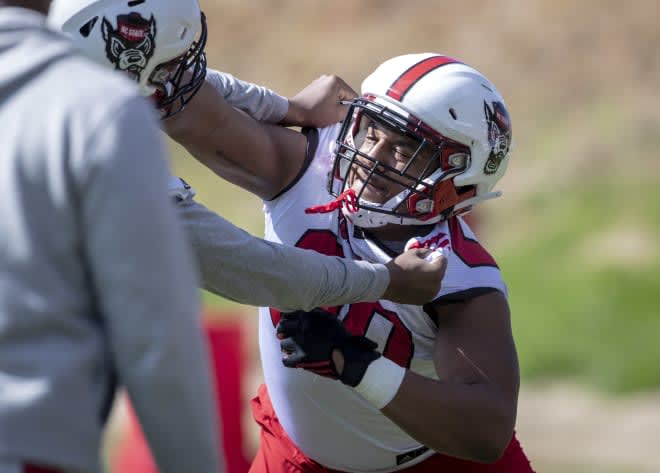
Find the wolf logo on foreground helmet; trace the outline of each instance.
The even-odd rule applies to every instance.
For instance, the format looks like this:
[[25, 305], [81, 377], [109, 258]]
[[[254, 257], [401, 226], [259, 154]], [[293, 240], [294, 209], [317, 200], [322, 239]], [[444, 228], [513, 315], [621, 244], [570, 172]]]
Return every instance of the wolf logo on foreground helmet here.
[[143, 71], [155, 50], [156, 24], [153, 14], [148, 21], [135, 11], [129, 14], [117, 16], [117, 29], [114, 29], [112, 25], [105, 17], [102, 21], [102, 34], [106, 44], [106, 54], [109, 61], [115, 64], [116, 69], [124, 71], [133, 79], [139, 82]]
[[65, 32], [85, 54], [97, 62], [124, 72], [137, 82], [143, 96], [154, 96], [158, 108], [164, 111], [164, 116], [169, 116], [181, 110], [200, 88], [206, 76], [206, 59], [204, 51], [207, 37], [206, 21], [197, 0], [143, 0], [126, 2], [121, 0], [53, 0], [48, 17], [50, 25]]

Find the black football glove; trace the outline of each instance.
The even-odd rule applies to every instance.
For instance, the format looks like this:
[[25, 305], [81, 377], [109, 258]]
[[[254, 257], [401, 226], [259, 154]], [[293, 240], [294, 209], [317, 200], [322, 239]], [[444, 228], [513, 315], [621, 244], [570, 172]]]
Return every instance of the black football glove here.
[[[285, 366], [295, 368], [301, 368], [332, 379], [338, 379], [345, 384], [353, 387], [357, 386], [362, 379], [369, 364], [381, 356], [376, 350], [377, 344], [363, 336], [352, 335], [335, 315], [320, 309], [315, 309], [310, 312], [298, 311], [286, 313], [282, 313], [281, 318], [276, 328], [282, 352], [282, 361]], [[340, 376], [331, 357], [334, 349], [338, 349], [344, 356], [344, 367]]]

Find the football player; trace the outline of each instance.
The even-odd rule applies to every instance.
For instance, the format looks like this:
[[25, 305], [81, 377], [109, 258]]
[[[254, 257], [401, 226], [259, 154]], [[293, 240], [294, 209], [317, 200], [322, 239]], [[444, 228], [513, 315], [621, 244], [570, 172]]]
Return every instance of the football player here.
[[518, 361], [511, 328], [506, 286], [495, 259], [485, 250], [463, 217], [477, 204], [501, 195], [493, 188], [504, 173], [510, 159], [511, 124], [505, 103], [495, 86], [480, 71], [442, 54], [423, 53], [395, 57], [381, 64], [362, 84], [361, 96], [352, 101], [344, 122], [322, 128], [297, 131], [262, 124], [234, 111], [211, 89], [203, 100], [192, 100], [173, 136], [197, 158], [220, 176], [263, 198], [267, 239], [331, 255], [382, 263], [390, 261], [408, 246], [434, 249], [448, 265], [441, 289], [421, 305], [403, 305], [385, 301], [343, 305], [312, 313], [284, 314], [268, 306], [260, 309], [260, 349], [265, 381], [253, 403], [254, 416], [261, 427], [261, 445], [251, 471], [382, 471], [531, 472], [531, 467], [514, 434], [519, 382]]

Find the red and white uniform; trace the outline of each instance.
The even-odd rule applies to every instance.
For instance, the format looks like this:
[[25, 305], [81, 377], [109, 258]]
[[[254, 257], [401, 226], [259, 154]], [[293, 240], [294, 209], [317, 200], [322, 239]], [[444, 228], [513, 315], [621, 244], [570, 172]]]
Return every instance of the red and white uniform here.
[[[285, 368], [282, 363], [279, 342], [275, 335], [275, 326], [279, 319], [279, 311], [261, 307], [260, 312], [260, 349], [265, 380], [271, 401], [280, 423], [290, 438], [304, 454], [327, 468], [356, 472], [385, 472], [411, 467], [434, 453], [412, 438], [353, 390], [339, 382], [318, 376], [303, 370]], [[317, 214], [305, 214], [305, 208], [330, 202], [333, 198], [326, 190], [327, 176], [331, 169], [333, 148], [338, 129], [334, 126], [318, 130], [318, 143], [314, 149], [314, 136], [310, 137], [310, 153], [305, 171], [291, 186], [273, 200], [265, 202], [266, 226], [266, 239], [313, 250], [326, 254], [383, 263], [388, 262], [393, 256], [373, 242], [365, 239], [339, 211]], [[332, 308], [352, 332], [365, 335], [377, 343], [381, 352], [396, 363], [428, 377], [436, 377], [432, 356], [437, 327], [421, 306], [397, 304], [383, 300], [374, 303], [361, 303]], [[459, 216], [438, 224], [422, 239], [431, 239], [444, 248], [448, 261], [447, 272], [437, 298], [476, 288], [494, 288], [506, 294], [506, 287], [494, 260], [478, 243], [473, 233]]]

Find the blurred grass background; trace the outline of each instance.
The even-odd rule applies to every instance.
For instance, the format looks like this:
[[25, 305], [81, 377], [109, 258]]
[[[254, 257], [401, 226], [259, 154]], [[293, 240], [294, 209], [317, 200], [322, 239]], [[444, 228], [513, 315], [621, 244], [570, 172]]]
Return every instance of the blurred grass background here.
[[[660, 386], [660, 296], [660, 136], [660, 8], [657, 0], [610, 1], [515, 0], [446, 2], [426, 0], [297, 1], [289, 0], [200, 0], [209, 22], [209, 65], [291, 96], [322, 73], [337, 73], [358, 90], [362, 79], [385, 59], [403, 53], [433, 51], [457, 57], [479, 69], [495, 83], [505, 97], [513, 121], [514, 153], [507, 175], [500, 184], [505, 196], [479, 209], [479, 236], [497, 259], [509, 285], [515, 335], [520, 355], [523, 384], [564, 379], [608, 395], [656, 391]], [[254, 234], [262, 235], [261, 201], [213, 176], [172, 143], [174, 170], [197, 188], [199, 200]], [[205, 294], [206, 306], [237, 309], [235, 305]], [[587, 471], [584, 466], [549, 465], [541, 471]], [[601, 465], [598, 471], [652, 471], [642, 469]]]

